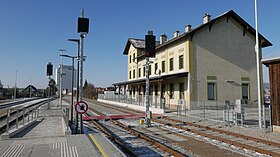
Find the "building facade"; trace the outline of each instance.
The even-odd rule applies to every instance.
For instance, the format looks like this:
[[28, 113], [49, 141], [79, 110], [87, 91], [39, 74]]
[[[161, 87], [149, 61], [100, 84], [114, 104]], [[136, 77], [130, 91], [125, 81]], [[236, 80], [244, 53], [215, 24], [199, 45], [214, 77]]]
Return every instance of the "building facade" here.
[[[72, 66], [68, 65], [62, 65], [62, 88], [63, 94], [66, 94], [71, 93], [72, 87], [72, 68], [73, 70]], [[56, 82], [58, 91], [60, 91], [60, 66], [61, 68], [60, 64], [58, 68], [56, 68]], [[77, 71], [78, 70], [74, 69], [74, 85], [73, 87], [75, 91], [77, 86], [76, 80], [77, 75]]]
[[[156, 43], [156, 57], [149, 59], [153, 62], [149, 65], [150, 85], [150, 94], [155, 97], [164, 98], [166, 108], [176, 108], [180, 99], [184, 100], [187, 109], [191, 109], [193, 101], [194, 102], [225, 103], [226, 100], [233, 102], [237, 99], [246, 99], [252, 101], [257, 101], [257, 75], [255, 45], [255, 29], [246, 22], [232, 10], [211, 20], [211, 16], [207, 14], [203, 17], [202, 24], [196, 28], [192, 29], [190, 24], [186, 26], [184, 33], [180, 34], [179, 30], [174, 32], [174, 37], [168, 40], [166, 34], [160, 35], [160, 41]], [[127, 42], [123, 54], [128, 56], [128, 81], [113, 84], [132, 96], [144, 97], [145, 92], [145, 41], [141, 39], [136, 39], [130, 38]], [[262, 48], [273, 45], [260, 34], [260, 53]]]

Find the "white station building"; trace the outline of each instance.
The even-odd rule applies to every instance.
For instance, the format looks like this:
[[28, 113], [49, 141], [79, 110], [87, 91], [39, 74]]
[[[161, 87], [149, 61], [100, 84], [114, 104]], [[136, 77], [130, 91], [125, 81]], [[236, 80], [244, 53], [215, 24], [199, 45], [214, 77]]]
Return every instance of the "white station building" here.
[[[69, 94], [71, 93], [72, 81], [72, 66], [70, 65], [62, 65], [62, 88], [63, 94]], [[56, 67], [56, 80], [58, 92], [59, 94], [60, 88], [60, 69], [61, 65], [59, 65], [57, 69]], [[76, 86], [77, 82], [76, 84], [77, 76], [77, 71], [74, 67], [74, 87], [73, 85], [74, 90], [76, 90]]]

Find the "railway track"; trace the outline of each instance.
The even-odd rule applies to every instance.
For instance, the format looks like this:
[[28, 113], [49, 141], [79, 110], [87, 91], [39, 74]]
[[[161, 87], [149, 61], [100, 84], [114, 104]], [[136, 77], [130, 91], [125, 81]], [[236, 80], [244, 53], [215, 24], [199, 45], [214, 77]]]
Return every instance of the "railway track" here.
[[[244, 150], [245, 152], [249, 152], [250, 155], [252, 152], [256, 152], [267, 155], [272, 156], [280, 156], [280, 144], [276, 142], [269, 141], [262, 139], [244, 135], [223, 130], [200, 125], [194, 123], [181, 121], [182, 120], [177, 120], [171, 117], [160, 116], [158, 119], [152, 119], [153, 123], [159, 124], [160, 128], [168, 129], [169, 130], [173, 130], [172, 133], [177, 133], [183, 136], [182, 132], [187, 132], [203, 137], [210, 139], [209, 141], [218, 141], [224, 143], [225, 145], [238, 147], [240, 150]], [[109, 108], [114, 109], [127, 114], [131, 114], [144, 113], [142, 112], [136, 111], [132, 109], [123, 108], [121, 107], [93, 101], [93, 103]]]
[[[114, 120], [109, 120], [111, 121], [104, 123], [102, 123], [95, 121], [90, 122], [95, 125], [97, 127], [104, 133], [113, 141], [119, 145], [129, 156], [172, 156], [172, 155], [180, 157], [185, 157], [189, 155], [185, 154], [184, 154], [160, 142], [155, 140], [136, 130], [131, 128], [128, 126], [118, 121]], [[90, 107], [89, 106], [89, 110], [99, 115], [106, 116], [102, 112], [95, 110]], [[90, 116], [92, 115], [87, 115]]]

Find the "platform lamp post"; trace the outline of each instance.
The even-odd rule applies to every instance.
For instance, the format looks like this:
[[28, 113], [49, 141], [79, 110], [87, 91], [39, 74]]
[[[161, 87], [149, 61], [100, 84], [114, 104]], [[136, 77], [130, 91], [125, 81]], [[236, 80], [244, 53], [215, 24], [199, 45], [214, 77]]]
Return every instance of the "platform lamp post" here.
[[[77, 56], [78, 60], [77, 65], [77, 75], [76, 84], [77, 82], [76, 87], [77, 85], [76, 90], [76, 102], [79, 102], [79, 63], [80, 65], [79, 60], [80, 56], [79, 52], [80, 46], [80, 39], [68, 39], [68, 41], [75, 42], [78, 44], [77, 51]], [[77, 134], [78, 130], [78, 120], [79, 118], [77, 113], [76, 115], [76, 129], [75, 131]]]
[[73, 93], [74, 89], [73, 91], [74, 83], [74, 59], [78, 57], [76, 56], [64, 55], [60, 55], [61, 57], [65, 57], [73, 59], [72, 60], [72, 76], [71, 83], [72, 81], [71, 88], [71, 94], [72, 92], [71, 97], [71, 111], [70, 115], [71, 113], [71, 118], [70, 119], [71, 125], [73, 122], [73, 107], [74, 105], [73, 100], [74, 102], [73, 97]]

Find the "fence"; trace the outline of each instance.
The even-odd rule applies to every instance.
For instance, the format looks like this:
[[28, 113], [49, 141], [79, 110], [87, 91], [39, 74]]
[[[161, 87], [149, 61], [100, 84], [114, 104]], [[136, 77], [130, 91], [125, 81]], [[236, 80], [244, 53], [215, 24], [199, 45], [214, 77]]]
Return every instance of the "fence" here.
[[30, 109], [22, 108], [11, 108], [13, 109], [8, 109], [5, 111], [2, 110], [2, 112], [6, 112], [5, 116], [1, 117], [1, 119], [7, 118], [5, 123], [6, 127], [6, 131], [7, 133], [13, 128], [19, 128], [20, 125], [24, 125], [38, 118], [39, 113], [38, 109], [34, 108]]
[[[224, 122], [229, 125], [240, 125], [250, 127], [257, 127], [259, 124], [259, 119], [258, 106], [256, 102], [247, 101], [243, 104], [243, 100], [240, 100], [239, 105], [236, 104], [236, 102], [227, 102], [223, 103], [213, 102], [190, 101], [190, 110], [186, 110], [186, 101], [182, 100], [178, 102], [177, 111], [177, 115], [183, 116], [187, 115], [200, 118], [200, 119], [205, 120], [209, 119], [217, 121]], [[118, 94], [108, 93], [110, 94], [99, 94], [97, 99], [102, 99], [107, 100], [136, 105], [145, 106], [146, 102], [145, 103], [145, 98], [143, 95], [137, 96]], [[263, 105], [262, 115], [263, 119], [262, 119], [264, 127], [271, 127], [271, 110], [270, 105]], [[158, 108], [162, 109], [165, 108], [165, 100], [157, 96], [150, 96], [151, 107]]]
[[[241, 102], [239, 105], [235, 103], [225, 102], [227, 103], [207, 102], [191, 101], [190, 104], [190, 110], [179, 110], [177, 111], [179, 115], [190, 115], [196, 117], [198, 117], [204, 120], [209, 119], [224, 122], [229, 125], [233, 124], [238, 125], [240, 125], [250, 127], [255, 127], [259, 125], [259, 121], [258, 118], [259, 116], [257, 103], [251, 102], [250, 101], [243, 104]], [[263, 125], [267, 127], [271, 127], [271, 110], [270, 105], [265, 105], [264, 104], [262, 113], [263, 117]]]
[[[141, 96], [135, 95], [136, 96], [129, 95], [117, 94], [111, 93], [107, 93], [109, 94], [98, 94], [98, 99], [108, 100], [113, 101], [124, 103], [137, 105], [141, 106], [145, 106], [146, 104], [146, 100], [144, 95], [139, 95]], [[150, 95], [149, 97], [150, 103], [150, 107], [155, 108], [164, 109], [165, 107], [165, 101], [164, 99], [159, 97], [160, 96], [154, 96]]]

